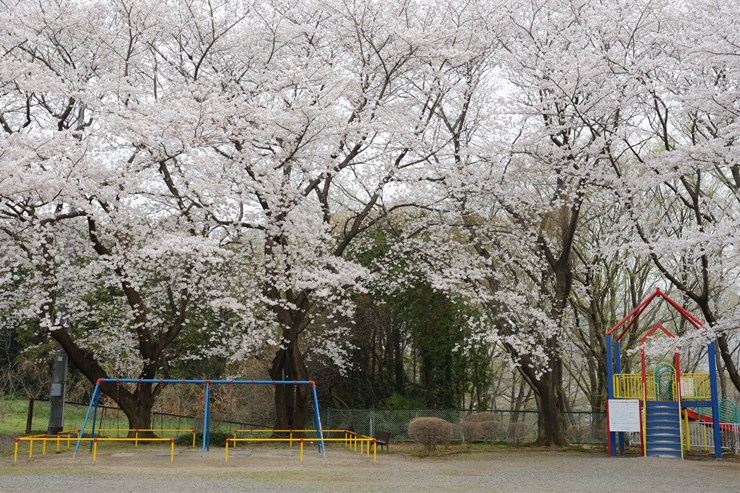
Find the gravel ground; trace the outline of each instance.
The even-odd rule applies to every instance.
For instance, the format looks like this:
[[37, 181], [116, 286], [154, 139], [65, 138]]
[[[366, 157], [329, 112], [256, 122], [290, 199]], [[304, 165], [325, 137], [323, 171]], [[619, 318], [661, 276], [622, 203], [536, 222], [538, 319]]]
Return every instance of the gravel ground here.
[[342, 449], [329, 449], [325, 460], [311, 447], [301, 464], [293, 451], [267, 449], [237, 450], [226, 464], [222, 450], [212, 450], [205, 459], [191, 450], [179, 452], [171, 465], [167, 453], [152, 446], [135, 451], [99, 452], [97, 464], [93, 465], [91, 456], [82, 452], [76, 460], [68, 453], [54, 454], [28, 459], [26, 451], [14, 465], [10, 456], [0, 457], [0, 492], [174, 492], [234, 491], [257, 492], [543, 492], [680, 492], [740, 492], [740, 463], [728, 461], [651, 458], [607, 458], [600, 454], [556, 451], [508, 450], [419, 459], [400, 455], [379, 454], [377, 463]]

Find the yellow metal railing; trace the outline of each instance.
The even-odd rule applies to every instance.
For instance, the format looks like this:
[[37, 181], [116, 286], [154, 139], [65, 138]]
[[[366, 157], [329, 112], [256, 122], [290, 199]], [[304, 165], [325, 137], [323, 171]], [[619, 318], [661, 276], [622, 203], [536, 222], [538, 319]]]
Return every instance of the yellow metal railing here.
[[[312, 434], [315, 436], [309, 438], [318, 439], [318, 432], [314, 429], [279, 430], [267, 429], [237, 429], [232, 431], [233, 435], [232, 444], [235, 449], [239, 438], [251, 438], [238, 435], [252, 434], [256, 435], [273, 434], [288, 434], [288, 443], [291, 448], [294, 442], [298, 442], [303, 435]], [[332, 434], [343, 434], [345, 444], [349, 445], [354, 432], [347, 430], [338, 430], [322, 429], [322, 435], [327, 438]]]
[[642, 383], [642, 378], [640, 374], [613, 374], [614, 397], [620, 399], [644, 399]]
[[709, 375], [705, 373], [683, 373], [680, 375], [681, 389], [681, 394], [682, 398], [695, 399], [710, 399], [711, 395]]
[[[656, 382], [654, 376], [647, 377], [646, 384], [647, 384], [646, 395], [647, 400], [654, 401], [659, 399], [656, 396]], [[675, 390], [675, 383], [673, 381], [671, 389], [671, 395], [674, 396], [676, 395]]]
[[[373, 461], [377, 461], [377, 443], [375, 438], [362, 435], [353, 434], [349, 442], [347, 440], [351, 437], [341, 438], [323, 438], [323, 442], [340, 442], [350, 447], [354, 446], [354, 451], [357, 452], [357, 446], [359, 443], [359, 453], [370, 458], [372, 452]], [[225, 446], [225, 461], [228, 462], [229, 458], [229, 448], [234, 448], [236, 442], [258, 443], [263, 442], [290, 442], [292, 447], [292, 441], [299, 442], [299, 452], [300, 462], [303, 461], [304, 438], [227, 438]], [[318, 439], [309, 439], [313, 441]]]
[[[13, 461], [16, 462], [18, 457], [19, 447], [20, 442], [25, 441], [29, 442], [29, 458], [33, 458], [34, 442], [42, 442], [42, 455], [46, 454], [46, 443], [50, 441], [57, 443], [57, 451], [59, 451], [60, 439], [59, 434], [57, 437], [37, 436], [20, 437], [15, 439], [15, 443]], [[136, 438], [104, 438], [78, 437], [77, 440], [84, 441], [93, 442], [93, 464], [97, 459], [97, 446], [98, 442], [134, 442]], [[170, 462], [174, 461], [175, 438], [138, 438], [138, 441], [155, 442], [169, 442], [170, 446]]]
[[[148, 434], [156, 432], [162, 434], [174, 434], [177, 439], [181, 435], [188, 434], [192, 435], [192, 447], [195, 447], [196, 441], [196, 429], [131, 429], [109, 428], [96, 429], [96, 433], [114, 433], [118, 435], [125, 433], [126, 435], [133, 434], [133, 437], [125, 437], [128, 438], [132, 438], [136, 448], [140, 441], [146, 441], [145, 437], [140, 437], [140, 433]], [[160, 437], [163, 438], [170, 438], [168, 437]], [[121, 438], [117, 436], [116, 438]]]
[[[642, 378], [640, 374], [613, 374], [614, 397], [618, 399], [639, 399], [656, 400], [656, 384], [654, 376], [649, 376], [646, 380], [646, 392], [643, 394]], [[691, 399], [711, 399], [709, 376], [707, 373], [686, 373], [681, 375], [681, 397]], [[677, 398], [676, 384], [675, 378], [671, 383], [671, 394], [674, 400]], [[665, 399], [665, 395], [659, 398]]]

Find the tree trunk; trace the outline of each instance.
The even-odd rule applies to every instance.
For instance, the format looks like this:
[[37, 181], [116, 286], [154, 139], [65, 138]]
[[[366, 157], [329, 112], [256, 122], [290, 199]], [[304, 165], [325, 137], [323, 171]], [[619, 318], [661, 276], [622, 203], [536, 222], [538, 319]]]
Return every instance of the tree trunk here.
[[[725, 370], [736, 390], [740, 393], [740, 373], [733, 359], [733, 354], [729, 347], [726, 334], [722, 333], [716, 337], [716, 347], [723, 362]], [[714, 327], [718, 322], [717, 318], [714, 314], [709, 305], [708, 297], [704, 296], [697, 296], [696, 294], [687, 292], [687, 295], [697, 302], [705, 319], [710, 327]], [[718, 365], [718, 372], [722, 367]], [[707, 356], [712, 358], [712, 355]]]
[[[303, 385], [276, 385], [274, 391], [276, 416], [274, 430], [283, 430], [306, 429], [310, 409], [309, 402], [311, 391], [310, 387]], [[294, 341], [285, 347], [279, 349], [272, 363], [270, 375], [273, 380], [308, 380], [308, 375], [303, 356]]]
[[[538, 437], [536, 443], [538, 445], [557, 446], [562, 447], [568, 445], [565, 432], [565, 425], [562, 413], [564, 401], [560, 384], [560, 379], [557, 375], [558, 370], [550, 370], [537, 379], [533, 380], [529, 379], [535, 392], [538, 410]], [[554, 361], [552, 365], [557, 366]]]
[[[138, 403], [129, 403], [128, 400], [123, 400], [119, 405], [124, 413], [127, 417], [129, 425], [128, 437], [134, 437], [137, 432], [132, 430], [152, 430], [151, 419], [151, 415], [154, 399], [143, 399]], [[138, 438], [156, 437], [155, 432], [151, 431], [138, 432]]]
[[535, 394], [539, 404], [538, 423], [538, 434], [537, 445], [561, 446], [568, 446], [565, 434], [565, 425], [562, 416], [561, 397], [553, 386], [546, 383], [551, 378], [544, 376], [535, 386]]
[[724, 368], [735, 388], [740, 393], [740, 375], [733, 359], [733, 355], [728, 345], [726, 334], [721, 334], [716, 339], [719, 352], [723, 362], [724, 362]]
[[128, 437], [134, 437], [137, 432], [134, 430], [148, 430], [146, 431], [138, 431], [138, 438], [153, 438], [157, 437], [156, 433], [152, 431], [151, 418], [152, 410], [158, 393], [157, 389], [154, 389], [152, 383], [147, 382], [139, 383], [133, 393], [122, 386], [112, 382], [106, 382], [101, 385], [101, 391], [115, 401], [126, 416], [128, 421]]
[[538, 411], [538, 432], [537, 445], [556, 446], [560, 447], [568, 445], [565, 432], [566, 428], [562, 413], [565, 411], [565, 402], [562, 384], [562, 359], [558, 353], [551, 350], [549, 369], [543, 373], [538, 374], [538, 368], [534, 366], [526, 355], [521, 357], [518, 370], [535, 394]]
[[[151, 413], [158, 391], [152, 387], [152, 383], [141, 383], [133, 393], [123, 386], [110, 382], [106, 382], [101, 385], [100, 390], [114, 401], [126, 415], [129, 422], [129, 429], [151, 429]], [[108, 378], [108, 376], [90, 352], [77, 346], [66, 331], [59, 330], [49, 333], [64, 349], [69, 359], [75, 366], [94, 385], [100, 378]], [[153, 369], [143, 371], [141, 378], [154, 378]], [[138, 433], [140, 437], [155, 437], [153, 432]], [[129, 436], [133, 436], [133, 432], [129, 432]]]

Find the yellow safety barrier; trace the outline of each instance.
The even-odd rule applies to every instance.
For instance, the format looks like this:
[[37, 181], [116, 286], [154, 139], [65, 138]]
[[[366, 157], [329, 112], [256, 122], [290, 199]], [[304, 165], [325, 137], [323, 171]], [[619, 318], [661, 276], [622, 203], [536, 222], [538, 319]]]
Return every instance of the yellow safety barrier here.
[[71, 430], [59, 432], [57, 434], [56, 452], [60, 454], [61, 443], [61, 439], [62, 435], [66, 434], [66, 447], [68, 450], [71, 446], [71, 437], [73, 433], [77, 436], [75, 438], [79, 437], [80, 429], [76, 430]]
[[106, 428], [96, 429], [96, 433], [114, 433], [118, 434], [123, 433], [134, 433], [134, 439], [135, 447], [138, 447], [138, 440], [145, 440], [144, 438], [140, 438], [140, 433], [156, 432], [163, 434], [175, 433], [177, 437], [187, 433], [192, 434], [192, 447], [195, 447], [197, 433], [195, 429], [126, 429]]
[[[260, 434], [267, 433], [271, 434], [276, 433], [289, 433], [289, 446], [292, 447], [294, 441], [300, 440], [294, 436], [296, 434], [317, 433], [315, 429], [291, 430], [256, 429], [238, 429], [236, 430], [232, 430], [233, 438], [231, 442], [234, 449], [236, 446], [236, 439], [239, 438], [238, 434]], [[322, 430], [322, 434], [326, 436], [331, 434], [340, 433], [344, 435], [345, 446], [350, 444], [350, 436], [353, 432], [346, 430]], [[318, 436], [312, 437], [311, 438], [319, 440]]]
[[[365, 454], [369, 457], [371, 454], [371, 445], [373, 449], [373, 460], [377, 461], [377, 444], [375, 438], [353, 434], [353, 439], [355, 443], [355, 451], [357, 451], [356, 444], [360, 443], [360, 454]], [[229, 452], [229, 448], [232, 447], [234, 442], [290, 442], [292, 438], [230, 438], [226, 440], [225, 451], [225, 461], [228, 462]], [[343, 438], [324, 438], [323, 442], [338, 442], [347, 443], [347, 437]], [[300, 442], [300, 459], [302, 462], [303, 454], [304, 439], [295, 439]]]
[[[51, 440], [58, 441], [60, 437], [34, 436], [27, 437], [18, 437], [15, 439], [14, 456], [13, 461], [17, 462], [19, 443], [22, 441], [29, 441], [29, 458], [33, 458], [33, 445], [35, 441], [42, 441], [42, 454], [45, 454], [46, 442]], [[131, 442], [137, 440], [136, 438], [110, 438], [98, 437], [94, 438], [88, 437], [77, 438], [81, 441], [93, 441], [93, 463], [96, 463], [97, 453], [97, 445], [98, 441], [105, 442]], [[166, 441], [170, 443], [170, 462], [174, 462], [174, 452], [175, 438], [138, 438], [139, 441], [158, 442]]]
[[56, 437], [45, 434], [30, 435], [16, 438], [14, 456], [14, 461], [16, 460], [19, 441], [30, 441], [29, 453], [29, 457], [32, 457], [33, 453], [33, 445], [34, 441], [42, 441], [42, 455], [46, 455], [46, 442], [49, 440], [56, 440], [56, 453], [60, 452], [61, 435], [67, 435], [67, 448], [70, 448], [70, 443], [72, 434], [79, 436], [80, 430], [65, 430], [57, 433]]

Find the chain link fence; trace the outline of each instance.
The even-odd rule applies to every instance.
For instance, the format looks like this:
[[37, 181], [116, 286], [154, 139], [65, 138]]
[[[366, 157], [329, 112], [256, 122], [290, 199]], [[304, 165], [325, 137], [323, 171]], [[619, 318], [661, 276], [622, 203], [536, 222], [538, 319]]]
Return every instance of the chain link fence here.
[[[375, 436], [381, 432], [390, 432], [394, 441], [409, 441], [408, 430], [409, 422], [417, 417], [438, 417], [459, 426], [471, 412], [464, 410], [440, 410], [418, 409], [405, 410], [349, 409], [323, 408], [321, 414], [323, 429], [348, 429], [364, 435]], [[490, 412], [497, 417], [496, 432], [492, 438], [493, 442], [517, 445], [533, 443], [537, 437], [538, 411], [527, 411], [496, 410]], [[605, 413], [572, 412], [564, 414], [568, 442], [573, 445], [602, 444], [606, 443]], [[231, 414], [215, 414], [211, 419], [212, 432], [230, 435], [233, 429], [272, 428], [272, 422], [260, 420], [256, 422], [238, 412]], [[202, 415], [190, 415], [158, 412], [152, 412], [152, 429], [195, 429], [198, 433], [202, 432]], [[127, 418], [119, 408], [100, 405], [96, 428], [127, 430], [128, 426]], [[67, 402], [65, 406], [65, 421], [69, 427], [81, 426], [88, 404]], [[34, 429], [45, 430], [48, 420], [48, 402], [38, 400], [34, 412]], [[311, 430], [314, 426], [312, 412], [308, 417], [306, 428]], [[456, 439], [463, 440], [462, 430]]]
[[[459, 426], [470, 412], [463, 410], [431, 410], [425, 409], [403, 410], [355, 409], [343, 409], [327, 408], [322, 413], [323, 426], [327, 429], [347, 429], [370, 436], [375, 436], [380, 432], [390, 432], [394, 441], [403, 441], [410, 440], [408, 436], [408, 423], [416, 417], [438, 417]], [[537, 411], [523, 411], [497, 410], [490, 412], [496, 416], [498, 424], [494, 439], [495, 443], [503, 443], [516, 445], [533, 443], [537, 437], [537, 424], [539, 415]], [[602, 444], [606, 442], [605, 413], [572, 412], [564, 414], [566, 425], [566, 436], [571, 445]], [[460, 432], [457, 440], [463, 440], [462, 432]]]

